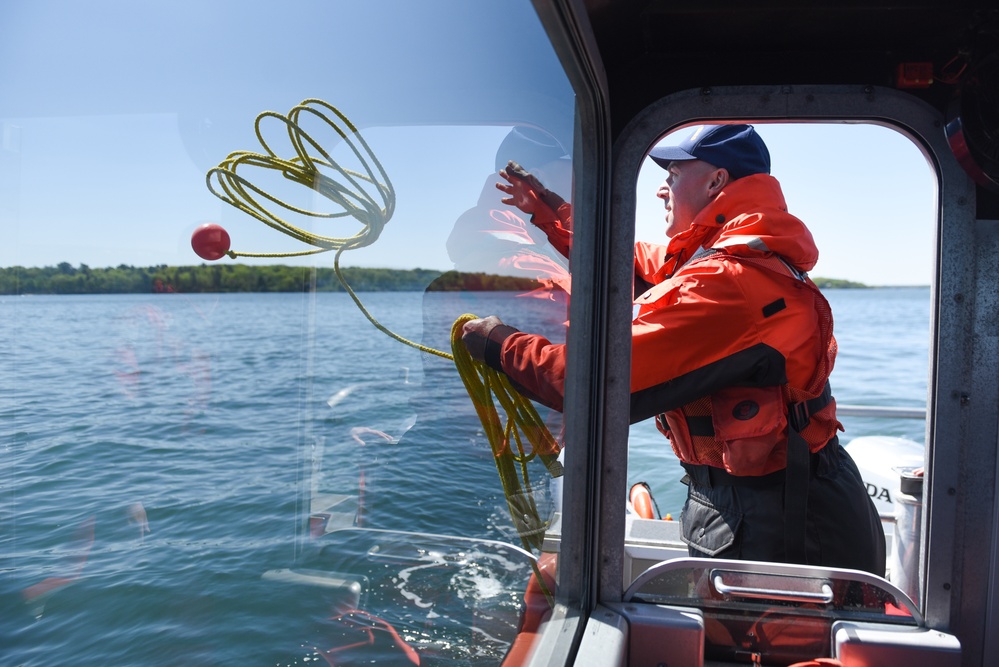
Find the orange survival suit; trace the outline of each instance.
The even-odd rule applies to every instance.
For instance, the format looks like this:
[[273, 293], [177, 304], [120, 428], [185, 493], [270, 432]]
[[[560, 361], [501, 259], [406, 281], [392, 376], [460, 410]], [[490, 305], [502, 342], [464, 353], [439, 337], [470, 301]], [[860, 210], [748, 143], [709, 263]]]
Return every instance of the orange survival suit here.
[[[695, 219], [688, 230], [672, 238], [667, 246], [636, 243], [635, 274], [637, 314], [632, 328], [631, 422], [654, 417], [689, 474], [688, 499], [681, 518], [683, 536], [693, 555], [804, 562], [884, 572], [884, 538], [879, 519], [856, 467], [834, 436], [840, 427], [827, 383], [837, 353], [828, 303], [804, 273], [813, 267], [819, 255], [810, 232], [800, 220], [789, 214], [778, 181], [765, 173], [733, 180]], [[485, 358], [488, 364], [504, 372], [527, 396], [561, 410], [564, 385], [565, 347], [502, 324], [489, 333]]]
[[[816, 262], [819, 254], [806, 225], [789, 213], [776, 179], [760, 173], [735, 180], [696, 217], [689, 230], [673, 238], [667, 247], [636, 244], [636, 283], [642, 280], [652, 286], [635, 300], [640, 310], [633, 324], [632, 410], [639, 418], [656, 415], [660, 427], [669, 437], [675, 452], [683, 463], [715, 466], [737, 476], [769, 474], [786, 467], [787, 405], [821, 398], [837, 353], [829, 305], [805, 274]], [[836, 433], [835, 402], [829, 398], [799, 407], [809, 417], [801, 432], [813, 453], [823, 448]]]

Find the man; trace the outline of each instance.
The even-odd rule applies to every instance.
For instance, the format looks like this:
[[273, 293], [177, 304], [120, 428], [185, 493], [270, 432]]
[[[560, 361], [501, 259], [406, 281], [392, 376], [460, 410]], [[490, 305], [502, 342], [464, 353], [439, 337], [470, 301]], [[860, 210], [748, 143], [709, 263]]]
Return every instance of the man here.
[[[810, 232], [801, 221], [789, 214], [778, 182], [770, 174], [770, 153], [753, 127], [747, 125], [696, 126], [679, 145], [654, 149], [649, 156], [668, 173], [657, 194], [665, 203], [668, 245], [635, 244], [635, 273], [638, 313], [632, 325], [632, 422], [654, 416], [687, 472], [688, 496], [681, 515], [681, 533], [691, 555], [813, 564], [859, 569], [884, 575], [885, 543], [881, 523], [854, 462], [838, 443], [835, 404], [827, 383], [837, 353], [828, 303], [805, 273], [816, 264], [818, 253]], [[462, 338], [472, 355], [507, 374], [529, 397], [561, 410], [564, 382], [565, 348], [488, 318], [466, 323]], [[508, 179], [510, 185], [499, 185], [513, 198], [522, 181]]]

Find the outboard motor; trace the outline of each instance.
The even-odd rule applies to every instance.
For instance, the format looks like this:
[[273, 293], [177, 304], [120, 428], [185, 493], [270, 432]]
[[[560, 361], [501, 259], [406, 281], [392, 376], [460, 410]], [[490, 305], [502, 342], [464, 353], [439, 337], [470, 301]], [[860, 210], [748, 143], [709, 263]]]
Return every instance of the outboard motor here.
[[[924, 446], [917, 442], [904, 438], [888, 436], [862, 436], [853, 440], [844, 446], [856, 463], [867, 488], [868, 493], [883, 519], [891, 519], [895, 512], [895, 497], [900, 491], [900, 482], [897, 470], [906, 467], [916, 468], [924, 465]], [[890, 526], [885, 525], [887, 537]]]

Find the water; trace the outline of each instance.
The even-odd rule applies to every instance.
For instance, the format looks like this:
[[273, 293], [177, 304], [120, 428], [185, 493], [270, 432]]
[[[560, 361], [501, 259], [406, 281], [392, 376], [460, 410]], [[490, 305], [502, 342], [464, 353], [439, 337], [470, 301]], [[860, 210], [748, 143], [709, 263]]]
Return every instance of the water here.
[[[427, 664], [498, 664], [514, 634], [529, 567], [517, 545], [488, 444], [450, 363], [399, 344], [372, 328], [345, 294], [174, 295], [146, 296], [6, 297], [0, 300], [0, 419], [3, 423], [0, 476], [0, 665], [270, 665], [323, 664], [318, 654], [359, 630], [331, 617], [357, 606], [389, 621]], [[840, 403], [923, 407], [926, 401], [929, 289], [830, 290], [841, 353], [831, 382]], [[549, 301], [497, 294], [376, 294], [363, 302], [386, 327], [407, 338], [446, 348], [447, 326], [461, 312], [498, 313], [507, 322], [560, 339], [563, 319]], [[662, 510], [678, 512], [684, 492], [669, 445], [649, 422], [633, 426], [628, 478], [649, 482]], [[333, 541], [308, 540], [302, 498], [332, 494], [361, 498], [363, 525], [378, 531], [344, 531]], [[922, 420], [844, 419], [843, 440], [874, 433], [924, 440]], [[323, 573], [325, 586], [305, 585], [281, 578], [291, 568]], [[545, 486], [538, 484], [536, 501], [546, 512]], [[399, 530], [460, 537], [416, 538]], [[557, 432], [558, 416], [542, 410], [542, 416]]]

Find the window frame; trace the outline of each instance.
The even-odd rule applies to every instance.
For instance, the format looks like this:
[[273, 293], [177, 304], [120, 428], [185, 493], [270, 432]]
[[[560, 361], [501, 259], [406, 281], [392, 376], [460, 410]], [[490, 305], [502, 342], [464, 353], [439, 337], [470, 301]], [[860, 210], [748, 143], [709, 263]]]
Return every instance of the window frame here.
[[[926, 450], [927, 481], [922, 536], [921, 580], [925, 594], [919, 604], [931, 628], [952, 630], [952, 617], [971, 583], [962, 585], [955, 538], [976, 519], [991, 519], [985, 508], [972, 512], [966, 503], [961, 510], [959, 489], [964, 481], [959, 458], [994, 444], [995, 395], [985, 376], [999, 368], [999, 357], [993, 349], [977, 352], [982, 368], [970, 364], [974, 349], [972, 298], [945, 298], [941, 295], [975, 295], [975, 301], [988, 295], [983, 282], [975, 283], [972, 268], [981, 257], [981, 250], [976, 251], [976, 223], [974, 209], [975, 188], [952, 154], [943, 131], [944, 120], [937, 111], [916, 98], [891, 89], [868, 86], [735, 86], [683, 91], [663, 98], [634, 116], [615, 142], [612, 219], [634, 220], [638, 171], [648, 152], [663, 135], [680, 126], [702, 120], [768, 122], [866, 122], [896, 129], [913, 141], [927, 159], [937, 179], [936, 265], [933, 275]], [[620, 479], [604, 480], [600, 499], [614, 517], [615, 500], [626, 496], [627, 489]], [[634, 235], [631, 225], [616, 225], [613, 232], [630, 237], [614, 245], [619, 253], [611, 261], [629, 266]], [[601, 590], [613, 590], [621, 580], [620, 569], [607, 565], [600, 570]], [[986, 397], [984, 403], [973, 407], [953, 389], [964, 386], [968, 392]], [[990, 540], [983, 540], [975, 550], [980, 563], [990, 562]], [[611, 285], [618, 294], [630, 293], [630, 283]], [[600, 546], [603, 554], [622, 547], [609, 543]], [[623, 507], [617, 507], [616, 518], [623, 521]], [[973, 369], [974, 376], [969, 387], [966, 372]], [[620, 446], [618, 436], [604, 446]], [[964, 555], [965, 564], [973, 557]]]
[[609, 88], [588, 22], [577, 3], [534, 3], [577, 95], [572, 305], [566, 397], [567, 439], [581, 455], [568, 458], [564, 503], [576, 509], [563, 524], [561, 574], [571, 569], [576, 584], [561, 575], [560, 586], [581, 616], [572, 623], [554, 626], [556, 639], [542, 638], [541, 646], [573, 645], [563, 652], [546, 650], [538, 664], [565, 663], [552, 657], [574, 658], [583, 622], [596, 611], [622, 599], [624, 502], [627, 492], [627, 462], [630, 347], [612, 343], [630, 335], [634, 224], [612, 224], [635, 219], [636, 184], [641, 163], [659, 138], [681, 125], [705, 120], [767, 122], [864, 122], [892, 128], [912, 140], [925, 157], [937, 181], [927, 403], [924, 505], [919, 576], [923, 593], [919, 606], [930, 628], [957, 634], [965, 648], [964, 660], [999, 654], [999, 639], [988, 638], [988, 629], [999, 614], [999, 530], [995, 490], [999, 469], [996, 453], [999, 413], [999, 347], [978, 335], [997, 302], [999, 233], [976, 215], [976, 188], [948, 146], [944, 114], [915, 96], [889, 88], [868, 85], [732, 86], [693, 89], [671, 94], [615, 123], [622, 131], [611, 139]]

